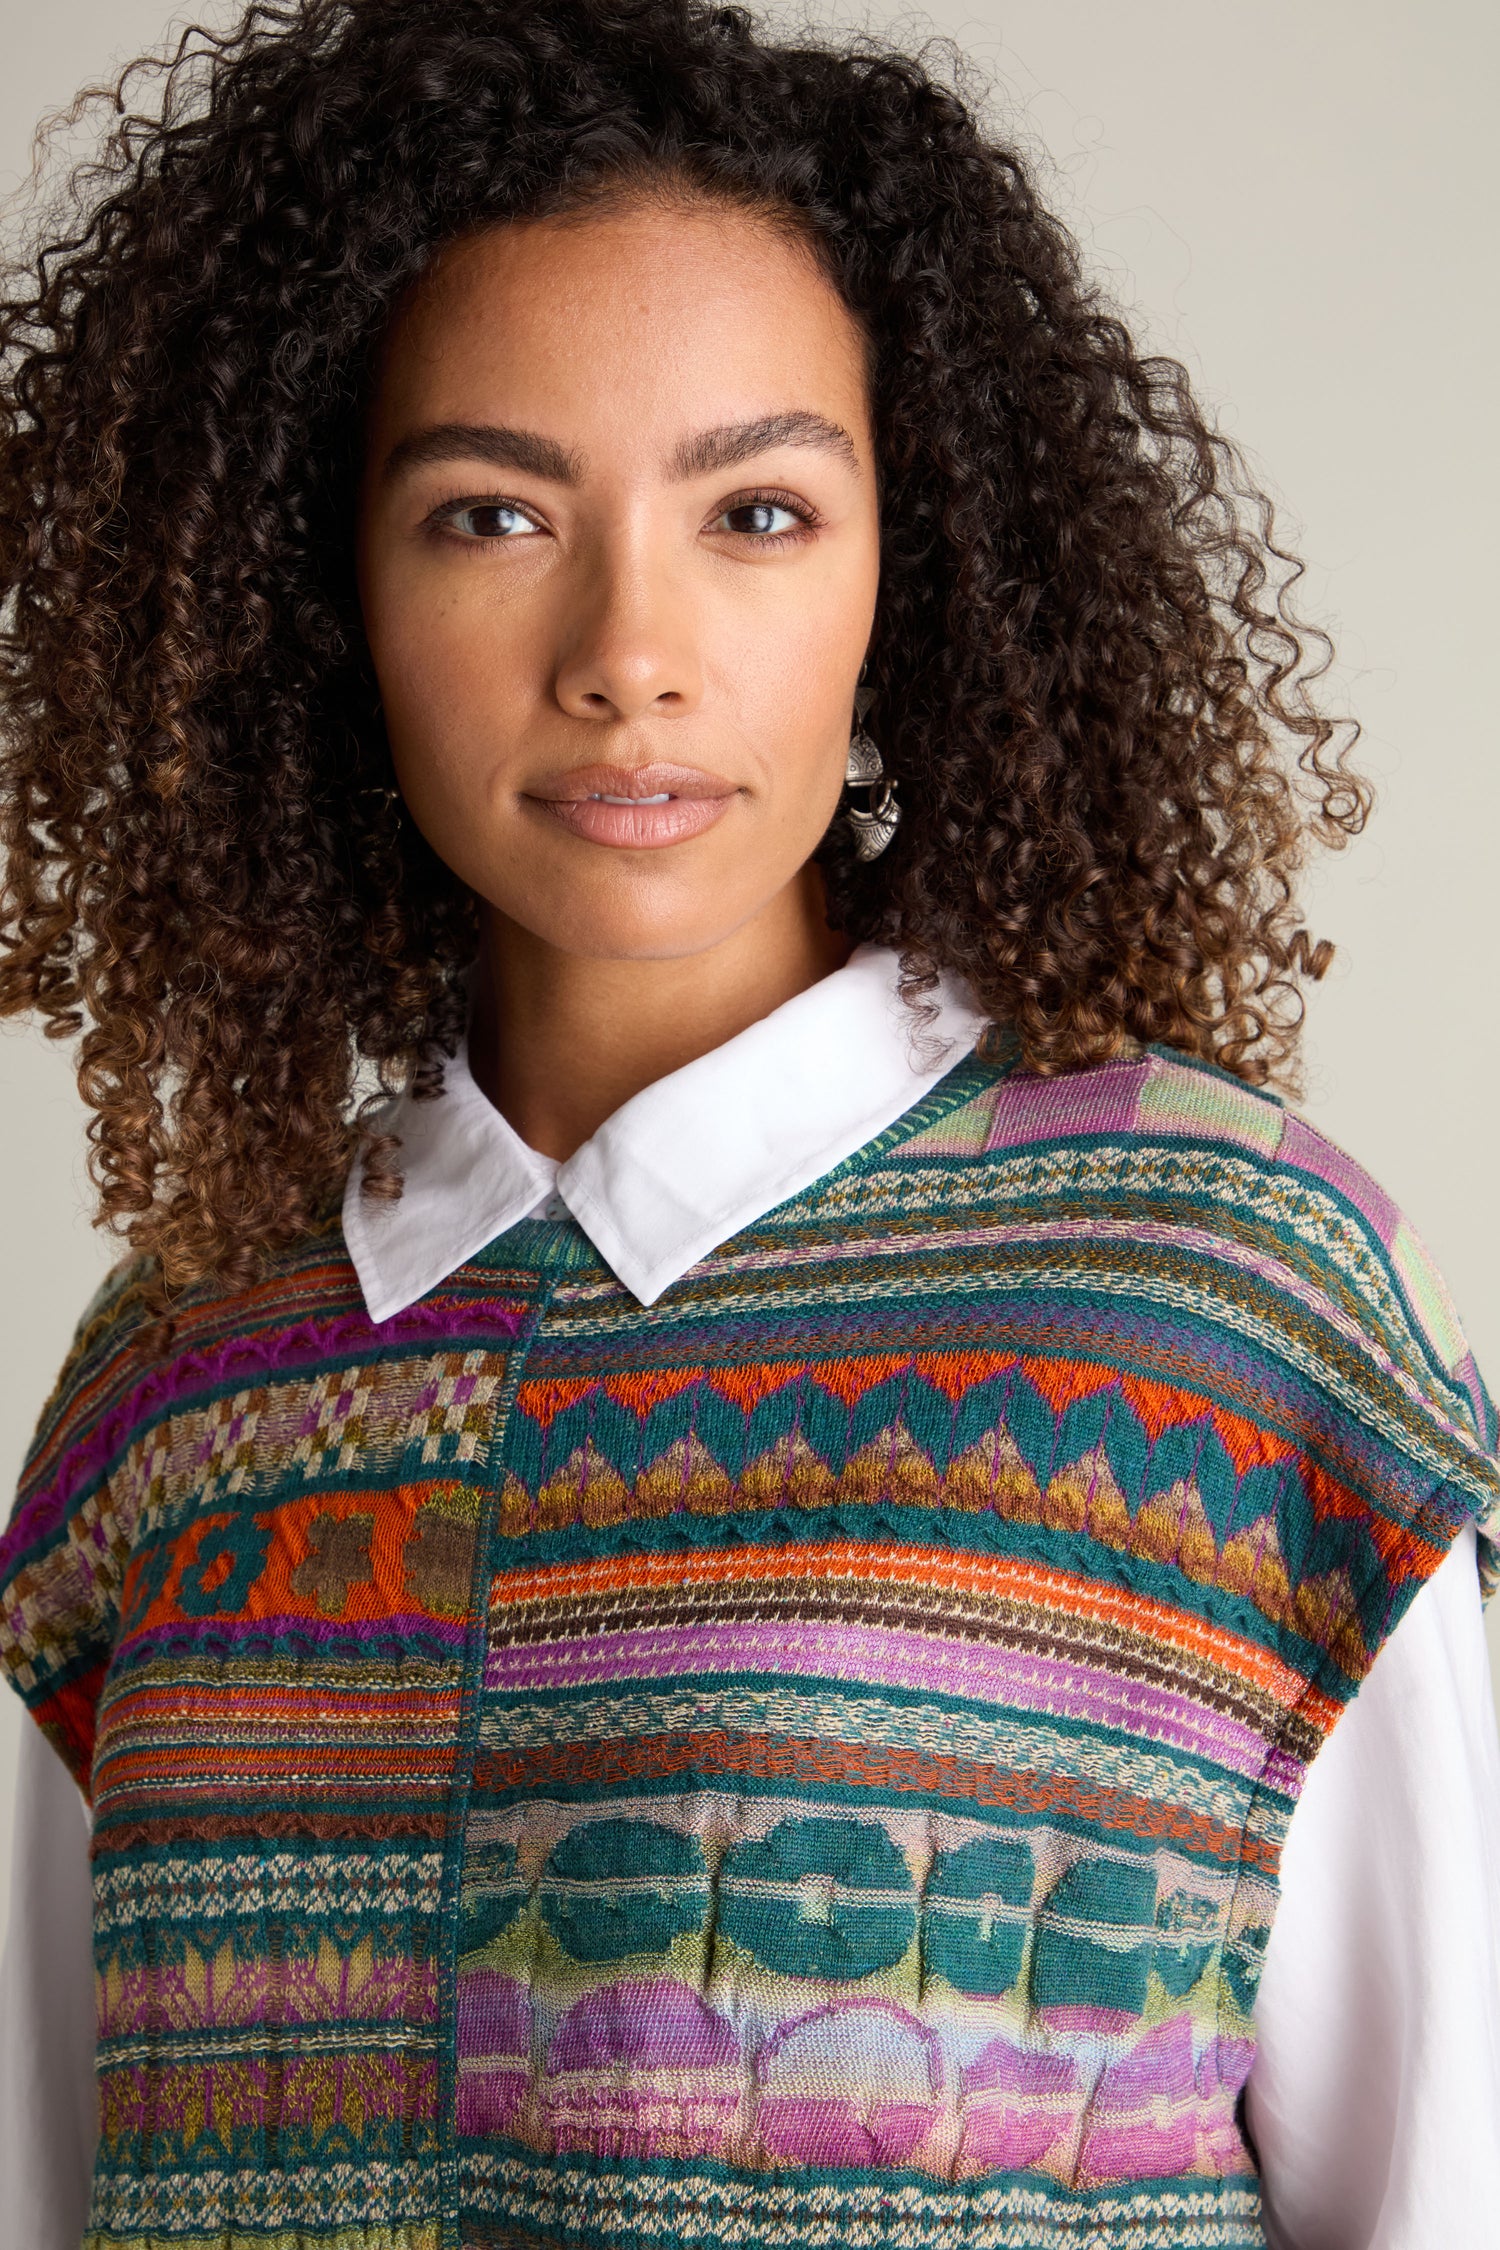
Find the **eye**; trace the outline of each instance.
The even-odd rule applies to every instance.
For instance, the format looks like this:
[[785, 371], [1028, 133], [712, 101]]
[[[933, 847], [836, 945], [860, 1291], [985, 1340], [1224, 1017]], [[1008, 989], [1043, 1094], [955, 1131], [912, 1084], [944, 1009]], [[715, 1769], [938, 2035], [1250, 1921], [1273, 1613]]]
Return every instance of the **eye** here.
[[732, 502], [713, 519], [713, 524], [724, 526], [732, 533], [763, 545], [779, 544], [805, 536], [813, 529], [816, 519], [805, 503], [797, 502], [789, 495], [760, 492]]
[[468, 543], [486, 543], [512, 540], [519, 536], [538, 532], [540, 527], [535, 519], [518, 505], [495, 498], [449, 500], [433, 511], [427, 521], [437, 529], [450, 532]]

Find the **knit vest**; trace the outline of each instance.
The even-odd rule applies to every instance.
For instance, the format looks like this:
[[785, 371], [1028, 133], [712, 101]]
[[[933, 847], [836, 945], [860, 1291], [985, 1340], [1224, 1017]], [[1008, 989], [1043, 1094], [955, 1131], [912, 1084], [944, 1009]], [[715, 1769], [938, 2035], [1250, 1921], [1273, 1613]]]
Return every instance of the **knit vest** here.
[[137, 1273], [119, 1269], [86, 1317], [32, 1447], [3, 1559], [0, 1656], [93, 1801], [101, 2127], [88, 2245], [181, 2250], [823, 2250], [1246, 2250], [1266, 2239], [1243, 2100], [1282, 1842], [1305, 1771], [1384, 1642], [1465, 1521], [1477, 1519], [1487, 1589], [1500, 1517], [1495, 1416], [1433, 1270], [1400, 1215], [1353, 1165], [1275, 1100], [1165, 1049], [1049, 1082], [970, 1055], [889, 1130], [640, 1305], [570, 1221], [519, 1223], [400, 1316], [372, 1326], [339, 1233], [307, 1239], [252, 1289], [192, 1293], [166, 1354], [149, 1355]]

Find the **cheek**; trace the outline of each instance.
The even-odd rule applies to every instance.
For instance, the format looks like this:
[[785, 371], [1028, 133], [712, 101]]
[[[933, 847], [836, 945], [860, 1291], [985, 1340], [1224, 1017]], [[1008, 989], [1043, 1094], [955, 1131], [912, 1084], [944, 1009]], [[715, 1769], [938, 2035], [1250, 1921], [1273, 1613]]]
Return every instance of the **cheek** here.
[[821, 833], [842, 785], [850, 726], [853, 685], [865, 644], [866, 622], [845, 612], [822, 610], [809, 602], [788, 613], [777, 632], [763, 636], [748, 650], [733, 692], [733, 702], [754, 744], [754, 760], [764, 792], [764, 808], [779, 832], [810, 828]]
[[484, 601], [481, 590], [458, 579], [394, 571], [372, 584], [365, 605], [366, 629], [385, 701], [406, 707], [446, 682], [449, 694], [466, 693], [476, 681], [495, 678], [497, 663], [503, 666], [505, 637], [497, 631], [493, 600]]
[[366, 627], [396, 772], [415, 809], [435, 788], [473, 803], [483, 795], [534, 710], [539, 676], [534, 639], [520, 617], [498, 615], [495, 599], [466, 588], [403, 588], [398, 584], [375, 589], [366, 611]]
[[834, 523], [812, 547], [739, 567], [711, 557], [683, 575], [679, 591], [693, 602], [699, 645], [710, 670], [715, 654], [760, 696], [830, 704], [851, 688], [867, 645], [875, 613], [880, 572], [877, 526], [858, 519]]

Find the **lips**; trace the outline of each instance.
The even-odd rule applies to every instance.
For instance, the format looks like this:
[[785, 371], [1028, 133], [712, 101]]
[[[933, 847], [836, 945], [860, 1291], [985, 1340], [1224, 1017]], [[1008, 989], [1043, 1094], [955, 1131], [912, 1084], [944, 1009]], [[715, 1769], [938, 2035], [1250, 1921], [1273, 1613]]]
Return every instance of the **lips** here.
[[663, 763], [631, 767], [601, 764], [577, 768], [527, 793], [532, 803], [573, 833], [593, 842], [630, 848], [648, 848], [674, 843], [702, 833], [721, 818], [737, 793], [735, 785], [703, 769]]

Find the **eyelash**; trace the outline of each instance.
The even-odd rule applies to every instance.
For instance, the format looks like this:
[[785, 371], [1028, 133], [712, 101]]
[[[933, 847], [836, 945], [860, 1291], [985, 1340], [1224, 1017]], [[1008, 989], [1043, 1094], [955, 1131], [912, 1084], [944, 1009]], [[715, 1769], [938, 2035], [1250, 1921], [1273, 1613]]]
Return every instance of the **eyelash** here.
[[736, 496], [718, 510], [715, 518], [749, 507], [767, 505], [781, 508], [798, 518], [799, 529], [773, 534], [738, 534], [761, 548], [775, 548], [800, 542], [821, 527], [822, 519], [810, 505], [791, 493], [779, 488], [759, 488]]
[[[715, 519], [745, 508], [768, 504], [782, 509], [798, 518], [799, 529], [770, 534], [730, 534], [747, 539], [759, 548], [778, 548], [803, 541], [821, 527], [822, 518], [808, 503], [783, 489], [766, 487], [736, 495], [715, 512]], [[455, 494], [437, 504], [424, 519], [425, 527], [438, 537], [446, 536], [446, 520], [467, 508], [506, 507], [532, 521], [537, 520], [528, 508], [497, 493], [481, 494]], [[473, 547], [488, 548], [510, 543], [501, 537], [464, 538], [462, 543]]]
[[[448, 535], [446, 520], [468, 508], [506, 508], [535, 521], [531, 511], [501, 494], [490, 492], [480, 493], [454, 494], [435, 505], [423, 520], [423, 528], [440, 538]], [[497, 537], [484, 538], [464, 538], [461, 543], [474, 547], [487, 548], [509, 542]]]

